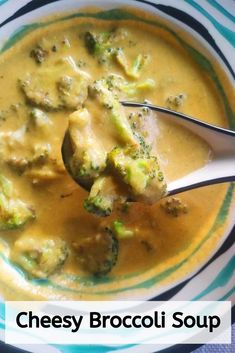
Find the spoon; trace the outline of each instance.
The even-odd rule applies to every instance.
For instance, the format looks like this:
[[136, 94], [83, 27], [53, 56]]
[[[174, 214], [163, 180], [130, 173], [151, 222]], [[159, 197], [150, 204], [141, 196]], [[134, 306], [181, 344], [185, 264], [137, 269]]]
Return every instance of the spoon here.
[[[213, 160], [204, 167], [193, 172], [181, 178], [167, 184], [167, 196], [176, 194], [185, 191], [208, 185], [221, 183], [235, 181], [235, 131], [233, 131], [215, 126], [201, 121], [181, 113], [146, 103], [141, 103], [122, 101], [122, 106], [140, 108], [146, 107], [157, 112], [158, 117], [178, 124], [190, 130], [194, 133], [198, 135], [208, 143], [213, 151]], [[65, 166], [70, 175], [73, 177], [67, 162], [72, 152], [70, 140], [68, 132], [66, 132], [62, 146], [62, 155]], [[89, 191], [91, 187], [91, 183], [85, 183], [79, 180], [79, 185]]]

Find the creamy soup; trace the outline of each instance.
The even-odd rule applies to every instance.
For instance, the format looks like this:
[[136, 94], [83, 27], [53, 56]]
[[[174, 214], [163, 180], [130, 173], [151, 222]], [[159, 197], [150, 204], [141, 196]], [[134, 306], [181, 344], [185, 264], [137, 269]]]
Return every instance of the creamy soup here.
[[[0, 236], [3, 241], [2, 250], [9, 259], [24, 272], [29, 279], [40, 278], [54, 278], [61, 273], [78, 274], [86, 276], [111, 277], [145, 270], [158, 265], [174, 264], [175, 256], [186, 252], [194, 244], [199, 243], [218, 211], [227, 187], [223, 185], [212, 186], [165, 198], [151, 205], [141, 202], [115, 202], [111, 213], [100, 215], [83, 206], [89, 194], [75, 182], [66, 170], [62, 159], [61, 148], [64, 136], [69, 124], [76, 122], [75, 130], [78, 146], [85, 139], [90, 140], [88, 157], [84, 158], [92, 175], [96, 175], [98, 167], [100, 145], [111, 151], [115, 147], [119, 148], [122, 144], [115, 135], [117, 130], [120, 138], [119, 120], [121, 113], [125, 118], [125, 128], [135, 136], [140, 133], [142, 141], [156, 158], [166, 184], [195, 170], [201, 168], [214, 157], [208, 145], [197, 136], [177, 125], [165, 122], [146, 109], [120, 108], [112, 124], [110, 117], [113, 113], [104, 98], [102, 109], [92, 95], [92, 87], [101, 81], [115, 98], [142, 102], [146, 100], [151, 103], [188, 114], [210, 123], [226, 126], [225, 112], [212, 83], [188, 55], [163, 32], [159, 33], [146, 25], [129, 22], [104, 22], [96, 20], [74, 19], [57, 23], [35, 31], [28, 35], [0, 57], [0, 83], [2, 88], [0, 98]], [[86, 130], [89, 119], [93, 119], [93, 130]], [[89, 164], [92, 154], [98, 166]], [[138, 178], [134, 173], [133, 188]], [[13, 278], [17, 286], [18, 274]], [[39, 288], [34, 294], [40, 295]]]

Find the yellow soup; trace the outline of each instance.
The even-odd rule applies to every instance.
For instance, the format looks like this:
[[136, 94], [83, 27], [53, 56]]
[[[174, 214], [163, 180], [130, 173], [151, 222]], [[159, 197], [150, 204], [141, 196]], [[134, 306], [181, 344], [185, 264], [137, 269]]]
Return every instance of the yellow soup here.
[[[222, 104], [212, 83], [187, 53], [182, 49], [162, 30], [158, 31], [145, 25], [131, 22], [104, 22], [97, 20], [73, 19], [57, 23], [37, 30], [28, 35], [0, 57], [0, 83], [2, 88], [0, 99], [0, 234], [4, 242], [1, 246], [6, 256], [25, 272], [28, 278], [52, 278], [56, 281], [60, 274], [68, 273], [76, 275], [116, 277], [153, 268], [156, 274], [186, 257], [203, 238], [213, 223], [227, 189], [227, 185], [217, 185], [186, 192], [175, 198], [165, 198], [151, 205], [140, 202], [116, 203], [112, 213], [107, 217], [99, 217], [84, 210], [83, 203], [88, 194], [70, 176], [64, 166], [61, 153], [62, 142], [68, 126], [68, 120], [75, 111], [86, 108], [93, 119], [95, 137], [106, 146], [114, 147], [113, 131], [103, 118], [103, 112], [95, 101], [89, 99], [89, 87], [97, 80], [115, 78], [121, 85], [110, 82], [118, 97], [141, 102], [146, 100], [154, 104], [176, 110], [220, 126], [227, 126]], [[146, 139], [157, 157], [167, 183], [202, 167], [214, 157], [206, 142], [179, 126], [171, 124], [159, 119], [154, 113], [136, 109], [122, 108], [132, 132], [141, 128], [146, 123]], [[9, 286], [19, 288], [13, 295], [1, 289], [7, 298], [19, 298], [19, 290], [35, 297], [48, 296], [38, 286], [35, 290], [27, 288], [18, 273], [10, 274]], [[220, 237], [219, 232], [214, 238], [209, 248], [204, 250], [188, 267], [188, 271], [205, 258]], [[115, 242], [105, 243], [105, 237], [109, 238], [110, 232], [114, 234]], [[110, 258], [110, 247], [115, 247], [115, 260]], [[83, 285], [77, 281], [72, 287], [79, 289]], [[105, 268], [96, 270], [96, 266], [102, 266], [105, 261]]]

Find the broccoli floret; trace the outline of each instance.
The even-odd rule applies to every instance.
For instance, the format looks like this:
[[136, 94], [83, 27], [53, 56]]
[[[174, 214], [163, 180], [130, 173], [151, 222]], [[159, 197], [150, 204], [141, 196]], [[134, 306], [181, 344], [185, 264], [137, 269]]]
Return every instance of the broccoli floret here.
[[70, 139], [72, 149], [72, 153], [69, 161], [67, 161], [69, 169], [74, 178], [79, 181], [83, 179], [84, 180], [94, 180], [102, 172], [106, 165], [106, 161], [107, 153], [104, 148], [101, 142], [97, 138], [92, 128], [92, 120], [88, 110], [84, 108], [77, 111], [73, 113], [69, 116], [69, 124], [68, 131]]
[[28, 101], [33, 104], [46, 110], [55, 110], [64, 109], [75, 110], [86, 100], [88, 91], [88, 85], [90, 81], [90, 76], [85, 72], [80, 70], [75, 63], [72, 57], [68, 56], [61, 59], [53, 63], [43, 65], [42, 67], [38, 68], [36, 72], [28, 73], [25, 78], [19, 80], [20, 86]]
[[98, 34], [95, 34], [91, 32], [86, 32], [84, 37], [85, 41], [85, 44], [90, 54], [94, 55], [98, 57], [104, 56], [108, 54], [110, 45], [111, 44], [109, 41], [112, 35], [112, 32], [106, 31], [108, 32], [102, 32]]
[[0, 175], [0, 231], [13, 230], [21, 227], [31, 220], [35, 218], [35, 214], [31, 208], [26, 205], [23, 201], [14, 197], [13, 188], [12, 183], [6, 178], [2, 175]]
[[84, 206], [85, 210], [91, 213], [101, 217], [106, 217], [110, 215], [112, 211], [113, 205], [112, 199], [108, 198], [110, 197], [99, 195], [93, 197], [89, 196], [84, 202]]
[[85, 43], [86, 47], [88, 50], [90, 54], [95, 54], [95, 56], [98, 51], [99, 53], [100, 44], [98, 39], [96, 35], [90, 32], [86, 32], [84, 36]]
[[25, 203], [20, 200], [12, 200], [8, 201], [1, 196], [3, 195], [0, 195], [0, 205], [1, 211], [0, 209], [1, 214], [0, 229], [2, 231], [10, 230], [14, 230], [19, 228], [23, 226], [30, 220], [35, 218], [34, 213], [31, 209], [29, 209]]
[[119, 92], [124, 93], [124, 96], [133, 97], [133, 96], [137, 96], [141, 94], [145, 91], [153, 89], [155, 86], [155, 81], [152, 79], [147, 79], [141, 82], [129, 82], [125, 80], [122, 76], [114, 74], [111, 74], [105, 78], [107, 86], [108, 86], [109, 90], [116, 91], [118, 94]]
[[111, 230], [106, 228], [101, 232], [93, 236], [88, 237], [80, 241], [73, 244], [77, 257], [79, 263], [85, 271], [96, 276], [104, 276], [112, 270], [116, 263], [118, 258], [119, 244], [117, 239]]
[[97, 98], [103, 107], [104, 106], [107, 111], [107, 116], [110, 120], [114, 127], [118, 137], [123, 143], [133, 145], [137, 145], [137, 142], [126, 116], [125, 111], [123, 107], [116, 96], [108, 89], [107, 82], [102, 79], [94, 82], [94, 84], [90, 87], [89, 91], [91, 96]]
[[186, 95], [182, 93], [174, 96], [172, 95], [167, 98], [166, 102], [167, 108], [173, 110], [177, 110], [181, 107], [184, 102], [186, 98]]
[[110, 189], [110, 180], [108, 177], [102, 176], [95, 180], [91, 188], [90, 193], [88, 197], [84, 202], [84, 208], [90, 213], [92, 213], [98, 216], [105, 217], [110, 215], [112, 211], [113, 207], [113, 203], [115, 198], [115, 190]]
[[102, 64], [106, 63], [116, 55], [117, 49], [114, 47], [116, 38], [116, 30], [112, 30], [110, 31], [102, 32], [98, 33], [86, 32], [84, 37], [85, 43], [85, 45], [89, 53], [97, 58], [99, 63]]
[[20, 266], [21, 268], [27, 272], [29, 276], [39, 278], [46, 278], [51, 275], [60, 270], [66, 260], [68, 256], [68, 247], [64, 240], [58, 239], [43, 239], [32, 237], [22, 237], [15, 242], [10, 255], [11, 260]]
[[188, 208], [187, 204], [183, 203], [181, 199], [176, 197], [169, 197], [161, 203], [161, 208], [168, 214], [174, 217], [177, 217], [183, 214], [189, 213], [188, 212]]
[[112, 211], [114, 202], [118, 201], [121, 203], [126, 202], [128, 198], [128, 191], [125, 184], [121, 182], [116, 178], [111, 175], [100, 174], [102, 175], [96, 179], [93, 184], [91, 188], [90, 193], [88, 197], [84, 203], [84, 208], [89, 212], [102, 217], [109, 216]]
[[125, 239], [132, 238], [134, 235], [134, 231], [130, 229], [126, 228], [122, 221], [116, 220], [113, 223], [113, 227], [112, 227], [114, 232], [118, 239]]
[[133, 198], [133, 200], [141, 200], [150, 203], [154, 202], [166, 195], [166, 185], [163, 174], [161, 170], [156, 157], [152, 156], [141, 148], [137, 150], [132, 147], [123, 148], [116, 147], [109, 153], [107, 158], [109, 166], [114, 170], [130, 188], [130, 194]]
[[50, 53], [46, 50], [41, 47], [43, 46], [38, 45], [33, 49], [31, 50], [30, 55], [35, 61], [36, 63], [41, 64], [43, 63], [49, 54]]

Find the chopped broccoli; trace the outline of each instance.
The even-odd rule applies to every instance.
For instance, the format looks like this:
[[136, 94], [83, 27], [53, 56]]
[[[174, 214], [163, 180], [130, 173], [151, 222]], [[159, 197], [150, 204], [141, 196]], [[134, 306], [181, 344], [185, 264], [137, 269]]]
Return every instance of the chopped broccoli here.
[[10, 257], [12, 261], [19, 265], [24, 270], [32, 277], [41, 278], [46, 278], [51, 275], [60, 270], [66, 260], [68, 256], [68, 249], [67, 245], [64, 240], [58, 239], [43, 239], [32, 237], [22, 237], [17, 240], [12, 248]]
[[118, 201], [122, 203], [127, 201], [128, 197], [128, 191], [125, 184], [121, 182], [113, 176], [109, 175], [101, 174], [101, 176], [96, 179], [93, 184], [91, 188], [90, 193], [88, 197], [84, 203], [84, 208], [89, 212], [102, 217], [109, 216], [112, 211], [114, 202]]
[[123, 68], [126, 75], [130, 77], [135, 79], [139, 78], [142, 69], [148, 57], [145, 55], [139, 54], [135, 59], [131, 66], [128, 61], [124, 52], [122, 48], [116, 46], [117, 42], [116, 41], [116, 37], [117, 30], [113, 31], [110, 31], [98, 33], [86, 32], [84, 38], [86, 47], [89, 53], [94, 56], [98, 58], [99, 63], [105, 63], [111, 59], [116, 59], [117, 63]]
[[110, 181], [107, 177], [103, 176], [101, 176], [95, 180], [90, 191], [90, 193], [88, 197], [84, 202], [84, 208], [90, 213], [92, 213], [98, 216], [105, 217], [110, 215], [112, 211], [113, 207], [113, 203], [115, 198], [115, 190], [110, 189]]
[[171, 95], [167, 98], [166, 102], [168, 110], [169, 109], [174, 110], [178, 110], [182, 105], [186, 98], [186, 95], [182, 93], [181, 94], [175, 95], [176, 96]]
[[126, 228], [122, 221], [116, 220], [113, 223], [113, 227], [112, 227], [114, 232], [118, 239], [126, 239], [130, 238], [134, 236], [134, 231], [130, 229]]
[[155, 81], [152, 79], [147, 79], [141, 82], [129, 82], [125, 80], [122, 76], [114, 74], [111, 74], [105, 78], [107, 86], [108, 86], [109, 90], [120, 92], [124, 93], [124, 95], [130, 97], [137, 96], [141, 94], [145, 91], [153, 89], [155, 86]]
[[104, 62], [106, 57], [110, 55], [110, 49], [111, 51], [110, 44], [111, 46], [110, 40], [112, 36], [112, 32], [102, 32], [98, 34], [95, 34], [90, 32], [86, 32], [84, 38], [85, 40], [85, 44], [90, 54], [94, 55], [98, 58], [100, 62]]
[[74, 112], [69, 117], [69, 124], [68, 131], [70, 139], [72, 150], [72, 154], [68, 162], [68, 166], [71, 173], [76, 180], [86, 179], [93, 180], [103, 171], [106, 165], [106, 161], [107, 153], [104, 148], [101, 142], [97, 138], [92, 130], [92, 126], [91, 117], [87, 109], [84, 108]]
[[[98, 33], [86, 32], [84, 37], [85, 41], [85, 45], [89, 53], [97, 58], [99, 63], [102, 64], [106, 63], [115, 58], [119, 58], [120, 52], [123, 50], [116, 46], [117, 44], [117, 40], [118, 38], [123, 39], [123, 33], [117, 29], [109, 31], [103, 32]], [[125, 57], [124, 55], [123, 53], [123, 57]]]
[[[40, 143], [43, 135], [46, 135], [46, 141], [48, 136], [47, 132], [45, 128], [51, 124], [47, 125], [47, 116], [40, 110], [34, 108], [30, 115], [29, 121], [19, 129], [15, 131], [2, 134], [1, 152], [3, 161], [15, 172], [20, 175], [23, 174], [31, 179], [33, 183], [37, 183], [41, 181], [56, 179], [65, 174], [65, 169], [62, 161], [54, 152], [49, 143]], [[40, 128], [36, 128], [35, 124], [39, 124]]]
[[166, 185], [163, 174], [161, 171], [156, 157], [150, 155], [141, 149], [138, 150], [128, 147], [124, 149], [116, 147], [108, 155], [108, 163], [112, 169], [116, 172], [129, 187], [131, 191], [131, 194], [134, 200], [140, 200], [151, 203], [157, 201], [166, 194]]
[[63, 147], [63, 156], [68, 169], [76, 180], [87, 189], [92, 189], [84, 204], [84, 208], [89, 212], [99, 216], [109, 216], [112, 211], [114, 202], [132, 200], [152, 203], [164, 196], [166, 192], [166, 185], [163, 174], [160, 169], [157, 158], [151, 155], [151, 145], [146, 144], [143, 134], [147, 135], [146, 126], [146, 120], [142, 119], [147, 112], [138, 113], [138, 119], [143, 121], [143, 126], [141, 125], [139, 130], [146, 129], [143, 132], [133, 131], [124, 109], [119, 102], [115, 94], [111, 88], [112, 80], [104, 79], [96, 80], [89, 88], [89, 98], [88, 107], [93, 103], [92, 99], [97, 99], [103, 109], [102, 114], [104, 122], [109, 119], [113, 128], [112, 133], [116, 135], [116, 140], [117, 147], [110, 151], [110, 146], [106, 151], [93, 130], [93, 125], [92, 117], [86, 108], [81, 109], [70, 115], [68, 132], [70, 140]]
[[52, 64], [46, 64], [42, 67], [38, 68], [36, 72], [28, 73], [25, 78], [19, 80], [20, 86], [28, 101], [33, 104], [46, 110], [55, 110], [64, 109], [75, 110], [86, 100], [88, 91], [88, 85], [90, 81], [90, 76], [86, 73], [78, 68], [72, 57], [68, 56], [61, 59]]
[[174, 197], [169, 197], [161, 203], [161, 208], [168, 214], [174, 217], [177, 217], [188, 212], [188, 208], [187, 204], [183, 203], [180, 198]]
[[30, 112], [30, 118], [29, 125], [33, 125], [34, 127], [39, 128], [42, 130], [43, 130], [46, 128], [51, 125], [51, 121], [47, 115], [46, 113], [41, 110], [37, 108], [33, 108]]
[[147, 56], [143, 56], [142, 54], [139, 54], [134, 61], [131, 67], [128, 71], [128, 75], [134, 78], [139, 78], [140, 74], [141, 74], [141, 70], [147, 59]]
[[87, 96], [87, 92], [88, 76], [86, 78], [86, 75], [80, 76], [80, 78], [67, 75], [62, 75], [59, 79], [57, 83], [57, 88], [59, 93], [59, 97], [64, 107], [65, 107], [69, 109], [75, 109], [84, 102]]
[[50, 53], [46, 50], [41, 47], [43, 46], [38, 45], [33, 49], [31, 50], [30, 55], [35, 61], [36, 63], [41, 64], [43, 63], [49, 54]]
[[20, 175], [24, 173], [28, 170], [35, 167], [40, 167], [47, 163], [49, 160], [50, 151], [51, 147], [49, 144], [36, 144], [33, 148], [32, 157], [17, 157], [15, 156], [11, 157], [6, 161], [9, 166], [16, 172]]
[[94, 82], [89, 91], [91, 96], [97, 98], [102, 105], [107, 109], [107, 115], [114, 127], [119, 137], [123, 143], [133, 145], [137, 145], [137, 142], [125, 114], [125, 111], [118, 99], [108, 88], [106, 81], [102, 79]]
[[84, 202], [84, 206], [85, 210], [89, 212], [101, 217], [105, 217], [110, 215], [112, 211], [113, 205], [112, 199], [109, 198], [109, 197], [101, 195], [97, 195], [92, 197], [90, 195]]
[[147, 59], [147, 56], [143, 56], [142, 54], [139, 54], [135, 59], [132, 65], [131, 66], [129, 65], [126, 57], [122, 49], [120, 48], [118, 48], [115, 53], [115, 56], [117, 61], [125, 71], [126, 75], [132, 78], [137, 79], [140, 77], [141, 71]]
[[73, 246], [76, 252], [78, 261], [79, 263], [85, 271], [99, 277], [105, 275], [111, 271], [115, 265], [117, 261], [119, 248], [119, 244], [117, 239], [111, 230], [106, 228], [101, 232], [93, 236], [88, 237], [84, 239], [79, 242], [74, 243]]
[[2, 175], [0, 175], [0, 231], [13, 230], [21, 227], [31, 220], [35, 218], [35, 215], [32, 209], [29, 207], [22, 201], [20, 199], [14, 198], [13, 187], [11, 182], [6, 178]]

